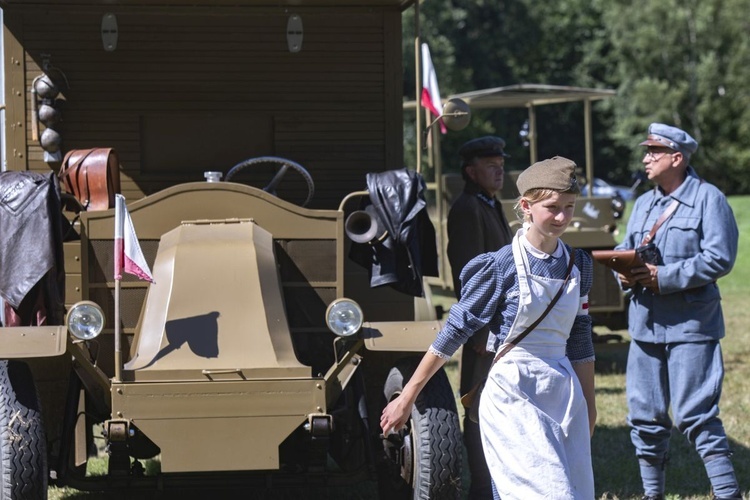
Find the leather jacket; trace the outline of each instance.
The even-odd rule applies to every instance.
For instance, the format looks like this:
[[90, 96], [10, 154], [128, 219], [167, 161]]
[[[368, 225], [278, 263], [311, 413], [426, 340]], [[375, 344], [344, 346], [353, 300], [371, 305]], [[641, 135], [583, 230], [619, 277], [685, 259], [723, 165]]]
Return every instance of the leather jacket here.
[[435, 231], [427, 213], [424, 192], [426, 188], [424, 181], [420, 174], [407, 169], [385, 171], [381, 173], [371, 173], [367, 175], [367, 184], [370, 200], [379, 221], [387, 231], [387, 236], [383, 241], [370, 244], [353, 243], [349, 257], [370, 270], [370, 286], [375, 287], [388, 284], [397, 290], [415, 296], [424, 296], [422, 276], [438, 276], [437, 249]]
[[[55, 173], [44, 174], [28, 171], [10, 171], [0, 173], [0, 233], [3, 237], [0, 241], [0, 296], [18, 313], [23, 324], [35, 323], [34, 318], [45, 317], [47, 324], [62, 324], [64, 317], [64, 285], [65, 281], [62, 240], [62, 217], [59, 185]], [[44, 314], [38, 314], [41, 306], [45, 309]]]

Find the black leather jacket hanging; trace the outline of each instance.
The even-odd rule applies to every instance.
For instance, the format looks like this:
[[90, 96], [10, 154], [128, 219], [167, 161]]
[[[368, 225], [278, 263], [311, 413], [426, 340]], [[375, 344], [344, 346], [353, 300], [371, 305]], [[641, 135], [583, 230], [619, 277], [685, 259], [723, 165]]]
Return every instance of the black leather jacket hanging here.
[[39, 307], [43, 304], [47, 324], [62, 324], [64, 319], [64, 285], [65, 281], [62, 240], [62, 220], [59, 184], [54, 173], [44, 174], [27, 171], [0, 172], [0, 272], [0, 296], [21, 316], [20, 320], [27, 325], [35, 323]]
[[388, 235], [383, 241], [370, 244], [353, 243], [350, 253], [352, 259], [370, 270], [370, 287], [389, 285], [398, 290], [414, 296], [423, 296], [423, 276], [438, 276], [436, 236], [434, 228], [427, 213], [424, 192], [426, 188], [424, 181], [419, 173], [406, 169], [367, 174], [367, 183], [370, 201], [374, 208], [380, 223], [387, 229]]

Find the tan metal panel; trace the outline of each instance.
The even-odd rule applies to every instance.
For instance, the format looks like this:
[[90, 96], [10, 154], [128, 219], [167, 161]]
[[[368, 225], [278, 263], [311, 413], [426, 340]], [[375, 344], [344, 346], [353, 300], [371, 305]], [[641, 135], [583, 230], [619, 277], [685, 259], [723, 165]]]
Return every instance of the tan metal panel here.
[[[343, 214], [336, 211], [313, 211], [291, 204], [259, 190], [233, 183], [204, 183], [180, 184], [151, 197], [127, 204], [138, 238], [156, 239], [185, 220], [211, 219], [220, 220], [233, 218], [240, 219], [252, 219], [278, 239], [337, 238], [343, 230]], [[83, 218], [88, 239], [110, 239], [114, 233], [114, 209], [106, 211], [84, 213]], [[300, 218], [306, 219], [304, 223], [299, 223]]]
[[131, 383], [113, 384], [112, 401], [114, 414], [119, 417], [136, 420], [149, 419], [189, 419], [210, 418], [216, 415], [228, 417], [271, 417], [294, 416], [302, 418], [311, 413], [325, 412], [325, 382], [321, 379], [301, 379], [297, 380], [247, 380], [170, 383]]
[[[246, 381], [166, 384], [162, 383], [136, 384], [114, 384], [113, 389], [113, 413], [118, 417], [130, 419], [146, 435], [154, 438], [162, 453], [161, 472], [215, 471], [224, 470], [270, 470], [279, 468], [278, 445], [313, 413], [325, 412], [325, 385], [323, 379], [312, 380], [264, 381]], [[224, 450], [220, 454], [208, 452], [217, 449]]]
[[134, 371], [136, 377], [142, 372], [167, 372], [195, 370], [199, 378], [201, 372], [209, 379], [219, 375], [240, 378], [244, 371], [262, 370], [278, 377], [305, 377], [310, 375], [310, 368], [299, 364], [294, 354], [275, 263], [272, 235], [252, 222], [218, 223], [210, 224], [184, 224], [165, 234], [161, 239], [153, 271], [154, 281], [149, 288], [142, 320], [137, 328], [132, 359], [125, 368]]
[[305, 420], [300, 417], [277, 417], [253, 417], [190, 419], [156, 419], [138, 420], [134, 422], [142, 432], [148, 436], [159, 436], [158, 444], [161, 450], [161, 473], [264, 470], [275, 470], [279, 468], [279, 443]]
[[81, 246], [79, 241], [63, 242], [64, 262], [65, 269], [67, 273], [81, 273]]
[[65, 295], [65, 301], [66, 305], [71, 305], [79, 301], [83, 300], [82, 289], [82, 278], [80, 273], [76, 274], [68, 273], [66, 268]]
[[366, 348], [375, 351], [408, 351], [423, 352], [427, 350], [434, 340], [441, 327], [441, 321], [429, 321], [379, 322], [365, 323], [363, 327]]
[[22, 44], [23, 34], [23, 27], [21, 19], [6, 16], [4, 20], [3, 41], [5, 68], [5, 93], [4, 97], [5, 113], [5, 134], [6, 164], [8, 170], [26, 170], [27, 150], [26, 104], [29, 97], [30, 87], [26, 84], [24, 76], [25, 68], [24, 52]]
[[38, 327], [0, 327], [0, 337], [2, 341], [0, 345], [0, 358], [27, 358], [57, 356], [65, 353], [66, 343], [66, 326], [40, 326]]

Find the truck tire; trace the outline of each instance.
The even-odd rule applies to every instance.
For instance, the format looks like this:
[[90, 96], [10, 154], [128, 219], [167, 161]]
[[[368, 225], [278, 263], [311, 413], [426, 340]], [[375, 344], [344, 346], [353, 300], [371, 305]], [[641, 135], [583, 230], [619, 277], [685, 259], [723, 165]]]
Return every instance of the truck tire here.
[[47, 499], [48, 476], [45, 433], [42, 422], [39, 400], [30, 369], [25, 363], [11, 360], [0, 360], [0, 500]]
[[[384, 500], [406, 499], [417, 500], [444, 500], [461, 498], [461, 475], [463, 447], [458, 415], [453, 392], [445, 372], [441, 369], [431, 379], [419, 395], [404, 429], [384, 441], [385, 458], [379, 469], [379, 485], [380, 497]], [[384, 386], [385, 401], [390, 401], [400, 393], [416, 367], [416, 361], [398, 365], [391, 369]]]

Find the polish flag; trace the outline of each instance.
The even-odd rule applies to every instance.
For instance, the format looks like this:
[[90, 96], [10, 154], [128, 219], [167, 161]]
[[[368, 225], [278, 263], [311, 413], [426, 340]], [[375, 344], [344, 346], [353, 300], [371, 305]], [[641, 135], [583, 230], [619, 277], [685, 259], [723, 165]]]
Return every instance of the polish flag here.
[[121, 194], [116, 194], [115, 215], [115, 244], [114, 275], [116, 280], [121, 280], [123, 271], [136, 276], [140, 279], [145, 280], [150, 282], [154, 282], [151, 272], [140, 247], [129, 213], [125, 204], [125, 199]]
[[[442, 115], [442, 101], [440, 95], [436, 73], [431, 58], [428, 46], [425, 42], [421, 45], [422, 55], [422, 84], [421, 105], [429, 110], [436, 118]], [[442, 134], [447, 133], [447, 129], [441, 119], [439, 121]]]

